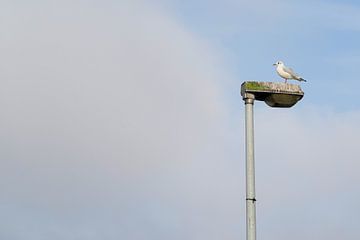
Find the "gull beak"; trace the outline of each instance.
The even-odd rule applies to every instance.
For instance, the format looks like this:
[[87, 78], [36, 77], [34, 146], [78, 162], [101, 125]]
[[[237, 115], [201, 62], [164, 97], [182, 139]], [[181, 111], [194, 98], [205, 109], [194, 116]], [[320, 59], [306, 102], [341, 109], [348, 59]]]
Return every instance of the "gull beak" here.
[[273, 66], [276, 66], [278, 64], [274, 63]]

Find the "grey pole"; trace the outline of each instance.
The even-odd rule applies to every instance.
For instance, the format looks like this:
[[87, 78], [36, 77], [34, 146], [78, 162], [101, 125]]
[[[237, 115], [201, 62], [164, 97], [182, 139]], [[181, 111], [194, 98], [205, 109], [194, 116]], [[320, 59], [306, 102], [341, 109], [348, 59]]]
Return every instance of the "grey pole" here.
[[304, 95], [304, 93], [298, 85], [282, 83], [248, 81], [246, 81], [241, 86], [241, 95], [245, 103], [245, 124], [246, 146], [246, 222], [247, 230], [246, 232], [247, 240], [256, 240], [256, 211], [255, 204], [256, 200], [255, 195], [255, 177], [254, 154], [254, 129], [253, 108], [254, 100], [263, 101], [271, 107], [287, 108], [291, 107], [301, 100]]
[[246, 231], [247, 240], [256, 240], [256, 215], [255, 200], [256, 202], [255, 195], [255, 177], [254, 154], [254, 129], [253, 108], [255, 97], [253, 94], [248, 93], [244, 95], [245, 107], [245, 113], [246, 117], [245, 121], [246, 133], [246, 219], [247, 233]]

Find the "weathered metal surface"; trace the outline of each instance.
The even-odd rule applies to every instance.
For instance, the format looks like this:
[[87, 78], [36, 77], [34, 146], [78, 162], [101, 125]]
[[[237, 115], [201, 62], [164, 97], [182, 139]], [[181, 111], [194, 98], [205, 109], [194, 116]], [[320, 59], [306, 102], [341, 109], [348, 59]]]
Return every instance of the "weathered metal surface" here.
[[283, 83], [266, 82], [246, 81], [241, 86], [241, 94], [244, 99], [248, 98], [249, 94], [253, 95], [255, 98], [255, 100], [264, 101], [266, 102], [266, 104], [272, 107], [290, 107], [296, 104], [300, 100], [301, 100], [304, 95], [304, 93], [299, 85]]
[[254, 150], [254, 125], [253, 112], [254, 96], [250, 96], [249, 97], [250, 93], [245, 100], [245, 121], [246, 143], [246, 227], [247, 225], [246, 238], [248, 240], [256, 240], [256, 211], [255, 200], [256, 202], [255, 195], [255, 173]]

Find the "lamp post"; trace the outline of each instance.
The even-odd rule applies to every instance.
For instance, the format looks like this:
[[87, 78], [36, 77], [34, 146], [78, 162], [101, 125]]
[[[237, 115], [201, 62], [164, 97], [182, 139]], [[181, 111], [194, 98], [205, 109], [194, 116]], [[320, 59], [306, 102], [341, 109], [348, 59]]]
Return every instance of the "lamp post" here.
[[261, 82], [248, 81], [243, 83], [241, 86], [241, 94], [245, 103], [245, 123], [246, 153], [246, 226], [247, 230], [246, 235], [246, 240], [256, 240], [256, 208], [255, 204], [256, 200], [255, 193], [255, 173], [254, 150], [254, 127], [253, 108], [255, 100], [261, 101], [265, 101], [265, 103], [271, 107], [290, 108], [303, 98], [304, 93], [298, 85], [289, 84], [283, 83]]

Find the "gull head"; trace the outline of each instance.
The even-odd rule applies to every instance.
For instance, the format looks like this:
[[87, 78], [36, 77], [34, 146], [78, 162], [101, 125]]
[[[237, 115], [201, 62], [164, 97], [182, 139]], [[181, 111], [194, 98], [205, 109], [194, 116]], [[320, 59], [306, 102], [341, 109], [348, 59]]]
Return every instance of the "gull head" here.
[[285, 64], [281, 61], [278, 61], [272, 65], [277, 66], [281, 66]]

